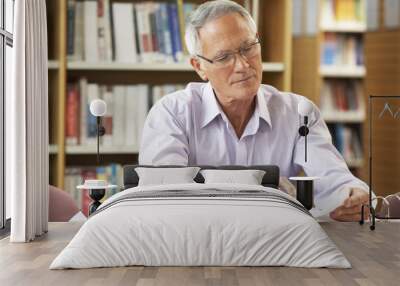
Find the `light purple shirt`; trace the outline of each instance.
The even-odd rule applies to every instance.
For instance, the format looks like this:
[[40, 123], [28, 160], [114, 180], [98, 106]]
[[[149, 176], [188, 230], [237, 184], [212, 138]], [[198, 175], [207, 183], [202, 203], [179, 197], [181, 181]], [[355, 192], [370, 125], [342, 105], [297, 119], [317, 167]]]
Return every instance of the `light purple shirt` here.
[[296, 176], [302, 169], [309, 176], [317, 176], [321, 178], [314, 182], [315, 205], [331, 210], [340, 204], [348, 194], [343, 191], [347, 187], [358, 187], [367, 191], [368, 187], [365, 183], [352, 175], [342, 157], [332, 144], [330, 133], [317, 108], [313, 103], [314, 109], [309, 117], [308, 158], [306, 163], [304, 156], [304, 137], [299, 136], [300, 117], [297, 110], [299, 100], [304, 97], [292, 93], [282, 92], [269, 85], [261, 85], [257, 93], [255, 110], [240, 139], [236, 134], [233, 127], [217, 101], [210, 83], [191, 83], [184, 89], [165, 96], [155, 104], [149, 113], [144, 127], [139, 156], [139, 164], [162, 165], [170, 164], [181, 165], [278, 165], [280, 169], [280, 175], [285, 177]]

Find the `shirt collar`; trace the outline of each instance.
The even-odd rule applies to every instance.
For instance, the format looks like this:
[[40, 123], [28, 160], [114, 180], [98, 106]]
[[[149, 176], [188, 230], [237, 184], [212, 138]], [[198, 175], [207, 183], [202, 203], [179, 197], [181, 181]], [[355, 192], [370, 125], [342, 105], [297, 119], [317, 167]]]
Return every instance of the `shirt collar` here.
[[202, 102], [201, 123], [201, 128], [205, 127], [208, 124], [216, 117], [220, 114], [221, 114], [222, 111], [216, 98], [212, 87], [209, 81], [206, 85], [202, 95]]
[[261, 85], [257, 93], [257, 99], [255, 112], [257, 112], [259, 117], [263, 119], [266, 123], [268, 123], [271, 128], [272, 126], [272, 124], [270, 114], [267, 103], [264, 92], [265, 93], [267, 94], [268, 100], [271, 96], [271, 93], [267, 91], [263, 92], [265, 91], [262, 90]]
[[[205, 127], [207, 125], [220, 114], [221, 116], [223, 112], [217, 100], [210, 82], [208, 82], [205, 87], [202, 97], [201, 128]], [[270, 115], [264, 93], [260, 85], [260, 87], [257, 93], [256, 102], [256, 107], [253, 116], [261, 118], [272, 127]], [[271, 96], [270, 92], [267, 92], [268, 98]]]

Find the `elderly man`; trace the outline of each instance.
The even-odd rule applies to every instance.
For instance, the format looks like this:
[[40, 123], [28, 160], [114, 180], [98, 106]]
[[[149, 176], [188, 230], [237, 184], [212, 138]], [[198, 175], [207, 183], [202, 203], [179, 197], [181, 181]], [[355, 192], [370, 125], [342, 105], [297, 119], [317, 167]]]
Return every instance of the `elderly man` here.
[[281, 92], [271, 86], [261, 84], [262, 78], [261, 49], [255, 23], [247, 11], [239, 5], [230, 1], [221, 0], [203, 3], [193, 13], [187, 26], [185, 38], [188, 49], [191, 55], [191, 64], [198, 74], [207, 83], [189, 83], [185, 89], [168, 95], [154, 105], [149, 114], [144, 127], [139, 158], [139, 164], [163, 165], [168, 164], [193, 165], [241, 165], [274, 164], [279, 166], [282, 176], [294, 176], [302, 170], [308, 175], [321, 177], [315, 183], [315, 206], [314, 213], [318, 215], [329, 213], [331, 218], [342, 221], [356, 221], [360, 219], [361, 204], [368, 201], [368, 186], [350, 173], [342, 157], [332, 145], [330, 134], [315, 104], [309, 119], [308, 151], [309, 157], [306, 163], [304, 159], [304, 139], [299, 136], [298, 130], [299, 126], [298, 103], [304, 97], [291, 93]]

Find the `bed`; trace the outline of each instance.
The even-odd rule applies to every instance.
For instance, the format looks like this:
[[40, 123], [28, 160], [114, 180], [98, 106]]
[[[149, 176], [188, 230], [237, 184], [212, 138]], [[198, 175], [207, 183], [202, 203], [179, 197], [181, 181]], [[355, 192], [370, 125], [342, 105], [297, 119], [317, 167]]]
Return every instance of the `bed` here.
[[[145, 186], [138, 186], [139, 177], [135, 170], [136, 166], [125, 166], [124, 171], [124, 190], [105, 201], [81, 228], [72, 240], [50, 265], [50, 269], [109, 267], [136, 265], [153, 266], [276, 266], [309, 267], [350, 268], [350, 264], [343, 254], [330, 239], [310, 213], [297, 201], [292, 197], [278, 189], [279, 179], [279, 168], [275, 166], [253, 166], [247, 167], [237, 166], [217, 167], [221, 169], [257, 169], [265, 171], [261, 185], [206, 183], [199, 172], [193, 183]], [[200, 168], [217, 168], [209, 166], [200, 166]]]

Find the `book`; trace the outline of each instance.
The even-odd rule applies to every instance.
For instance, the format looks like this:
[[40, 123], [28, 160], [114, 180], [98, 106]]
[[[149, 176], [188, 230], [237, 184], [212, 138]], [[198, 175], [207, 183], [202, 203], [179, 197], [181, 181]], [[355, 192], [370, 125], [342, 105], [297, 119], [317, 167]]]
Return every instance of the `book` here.
[[171, 84], [151, 86], [145, 84], [131, 85], [105, 85], [94, 83], [88, 83], [87, 78], [82, 78], [75, 83], [68, 84], [67, 102], [66, 107], [66, 131], [67, 145], [88, 146], [97, 144], [97, 118], [90, 113], [90, 104], [92, 100], [100, 98], [106, 102], [107, 108], [106, 114], [102, 118], [102, 124], [105, 128], [105, 133], [100, 139], [100, 146], [119, 147], [127, 147], [132, 148], [132, 153], [138, 150], [140, 144], [142, 131], [150, 107], [165, 95], [185, 87], [182, 85]]
[[153, 58], [152, 52], [152, 46], [150, 26], [149, 15], [149, 10], [148, 3], [136, 3], [135, 6], [136, 13], [137, 27], [139, 42], [139, 49], [141, 57], [141, 61], [144, 63], [152, 62]]
[[163, 31], [164, 39], [164, 47], [165, 51], [164, 53], [165, 57], [164, 58], [166, 62], [173, 62], [174, 60], [174, 54], [172, 40], [171, 30], [170, 30], [168, 14], [168, 4], [166, 3], [160, 3], [160, 12], [162, 20], [161, 23]]
[[323, 0], [321, 4], [322, 9], [321, 22], [321, 26], [328, 26], [346, 24], [364, 24], [366, 20], [365, 11], [366, 9], [365, 4], [365, 0]]
[[113, 119], [112, 123], [113, 123], [112, 129], [113, 131], [112, 142], [114, 146], [125, 146], [125, 137], [124, 139], [125, 131], [125, 117], [126, 95], [126, 90], [125, 86], [121, 85], [117, 85], [113, 87], [113, 98], [114, 104], [113, 104], [115, 112], [113, 114]]
[[85, 60], [89, 62], [97, 62], [100, 60], [99, 56], [97, 36], [98, 31], [97, 24], [97, 1], [83, 1], [84, 19], [84, 52]]
[[171, 32], [172, 52], [174, 57], [174, 61], [178, 62], [183, 60], [183, 56], [182, 44], [181, 42], [180, 31], [178, 15], [177, 9], [177, 5], [172, 3], [168, 3], [168, 18], [169, 28]]
[[137, 86], [131, 85], [126, 87], [125, 100], [125, 107], [124, 111], [125, 117], [125, 146], [133, 146], [138, 147], [137, 143], [138, 133], [136, 126], [137, 118], [136, 110], [137, 106]]
[[363, 96], [363, 91], [362, 84], [360, 81], [341, 79], [334, 80], [324, 80], [323, 85], [321, 91], [321, 114], [338, 114], [338, 112], [357, 112], [361, 117], [365, 113], [364, 109]]
[[75, 4], [74, 32], [73, 37], [74, 35], [74, 51], [73, 55], [68, 58], [68, 60], [76, 61], [83, 60], [84, 58], [84, 14], [83, 10], [84, 4], [82, 1], [77, 1]]
[[87, 132], [85, 140], [87, 145], [95, 144], [97, 139], [97, 121], [96, 117], [91, 114], [90, 111], [90, 103], [94, 100], [100, 98], [99, 95], [99, 87], [97, 84], [91, 83], [87, 85], [87, 95], [86, 97], [88, 101], [86, 107], [86, 126]]
[[179, 27], [179, 35], [182, 49], [182, 53], [187, 54], [187, 51], [185, 43], [185, 22], [184, 7], [183, 0], [177, 0], [177, 11]]
[[112, 86], [108, 86], [104, 85], [100, 87], [102, 91], [102, 97], [105, 102], [107, 106], [106, 114], [102, 117], [102, 125], [103, 125], [105, 129], [105, 133], [102, 137], [102, 145], [108, 146], [112, 146], [113, 144], [113, 129], [114, 123], [113, 125], [114, 109], [114, 97], [113, 90]]
[[81, 78], [79, 81], [80, 106], [80, 121], [79, 119], [80, 125], [79, 144], [81, 145], [85, 145], [87, 144], [86, 139], [88, 132], [87, 113], [89, 109], [88, 90], [88, 83], [86, 78]]
[[321, 60], [321, 64], [329, 66], [346, 66], [351, 67], [362, 66], [364, 65], [363, 50], [363, 44], [362, 39], [360, 35], [346, 34], [340, 34], [329, 32], [324, 33], [324, 37], [322, 45]]
[[355, 0], [336, 0], [335, 3], [336, 4], [335, 9], [336, 15], [336, 19], [338, 22], [343, 21], [353, 21], [356, 19]]
[[67, 7], [67, 57], [68, 59], [72, 59], [74, 55], [75, 41], [75, 21], [76, 1], [74, 0], [68, 0]]
[[350, 162], [356, 160], [361, 160], [363, 157], [363, 150], [362, 150], [360, 137], [356, 127], [354, 126], [344, 124], [340, 123], [330, 124], [328, 125], [330, 132], [332, 136], [333, 143], [337, 150], [343, 157], [345, 161]]
[[65, 136], [67, 145], [78, 145], [79, 131], [79, 108], [80, 102], [79, 95], [79, 91], [76, 84], [69, 84], [67, 88], [66, 112], [66, 126], [65, 130], [66, 132]]
[[112, 55], [111, 31], [110, 3], [110, 0], [97, 0], [98, 5], [97, 6], [97, 36], [98, 46], [99, 60], [102, 61], [108, 61], [106, 62], [112, 61], [113, 56]]
[[322, 12], [320, 19], [321, 17], [321, 25], [322, 27], [326, 26], [330, 26], [334, 24], [336, 21], [335, 9], [334, 0], [323, 0], [321, 4], [322, 8], [321, 10]]
[[136, 28], [134, 18], [134, 7], [132, 3], [120, 3], [116, 2], [112, 4], [113, 22], [114, 48], [115, 46], [115, 61], [120, 62], [133, 63], [138, 62], [137, 47], [136, 36], [135, 38]]
[[141, 84], [137, 86], [137, 99], [136, 104], [137, 102], [136, 111], [137, 116], [136, 119], [136, 127], [137, 133], [136, 144], [138, 147], [141, 141], [143, 128], [146, 120], [149, 109], [149, 86], [144, 84]]
[[108, 0], [87, 0], [81, 1], [69, 0], [68, 5], [67, 25], [68, 29], [67, 38], [68, 61], [84, 61], [94, 63], [115, 61], [119, 63], [160, 63], [183, 62], [187, 59], [187, 55], [184, 38], [185, 24], [190, 14], [198, 5], [181, 1], [175, 3], [171, 1], [161, 2], [152, 1], [129, 3], [125, 1], [121, 2], [116, 2]]

